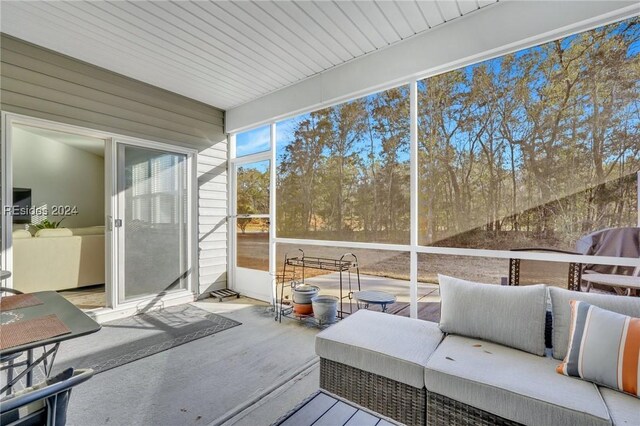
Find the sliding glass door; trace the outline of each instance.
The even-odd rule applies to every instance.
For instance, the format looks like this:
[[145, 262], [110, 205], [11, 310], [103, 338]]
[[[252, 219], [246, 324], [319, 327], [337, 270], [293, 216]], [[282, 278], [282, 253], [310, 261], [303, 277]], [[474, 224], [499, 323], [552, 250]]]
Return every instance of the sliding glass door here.
[[117, 245], [118, 302], [121, 303], [142, 298], [157, 297], [175, 291], [189, 289], [188, 279], [191, 272], [190, 229], [192, 225], [190, 217], [190, 176], [189, 158], [187, 154], [117, 143], [117, 214], [113, 224]]

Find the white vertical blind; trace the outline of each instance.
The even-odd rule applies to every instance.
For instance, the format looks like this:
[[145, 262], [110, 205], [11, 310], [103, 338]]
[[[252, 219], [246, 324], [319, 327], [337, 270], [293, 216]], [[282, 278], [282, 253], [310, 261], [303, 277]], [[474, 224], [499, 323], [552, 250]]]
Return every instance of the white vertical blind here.
[[145, 159], [131, 165], [131, 180], [132, 202], [131, 219], [153, 224], [174, 224], [179, 222], [181, 215], [185, 216], [186, 202], [185, 186], [186, 180], [186, 169], [180, 165], [185, 159], [172, 154], [161, 154]]

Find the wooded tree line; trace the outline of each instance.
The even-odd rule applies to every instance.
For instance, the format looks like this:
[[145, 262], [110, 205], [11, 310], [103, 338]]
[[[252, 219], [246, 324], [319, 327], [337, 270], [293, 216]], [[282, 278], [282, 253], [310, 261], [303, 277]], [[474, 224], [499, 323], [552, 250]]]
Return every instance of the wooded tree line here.
[[280, 235], [299, 236], [312, 233], [320, 238], [361, 239], [372, 241], [385, 241], [397, 234], [408, 234], [409, 218], [409, 154], [409, 112], [407, 87], [403, 87], [309, 114], [295, 124], [291, 140], [279, 157], [278, 172], [278, 230]]
[[[269, 214], [269, 181], [268, 162], [262, 162], [255, 165], [244, 166], [238, 167], [236, 183], [237, 187], [237, 198], [236, 202], [238, 215], [259, 214]], [[243, 234], [250, 228], [256, 229], [263, 232], [267, 232], [268, 228], [265, 219], [240, 217], [237, 220], [237, 226]]]
[[[635, 225], [637, 220], [637, 172], [640, 168], [640, 20], [635, 18], [423, 80], [419, 84], [419, 198], [421, 243], [496, 248], [503, 248], [506, 240], [511, 246], [532, 244], [532, 240], [569, 248], [580, 235], [606, 227]], [[405, 86], [315, 112], [278, 124], [278, 138], [286, 142], [277, 156], [278, 235], [287, 237], [409, 243], [409, 88]]]

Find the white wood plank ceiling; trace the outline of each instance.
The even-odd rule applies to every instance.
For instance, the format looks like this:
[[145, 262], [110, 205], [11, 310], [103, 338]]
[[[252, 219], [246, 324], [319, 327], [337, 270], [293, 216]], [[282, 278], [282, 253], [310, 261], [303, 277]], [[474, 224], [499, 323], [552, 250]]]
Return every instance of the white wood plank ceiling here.
[[371, 52], [401, 41], [491, 4], [498, 0], [360, 1], [67, 1], [1, 2], [1, 30], [7, 34], [223, 109], [229, 109]]

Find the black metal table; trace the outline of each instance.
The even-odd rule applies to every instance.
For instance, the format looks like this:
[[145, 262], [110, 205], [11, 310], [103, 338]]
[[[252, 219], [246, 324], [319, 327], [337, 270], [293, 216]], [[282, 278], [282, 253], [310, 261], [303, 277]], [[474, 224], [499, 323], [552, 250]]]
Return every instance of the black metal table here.
[[[69, 328], [70, 332], [65, 334], [5, 349], [0, 349], [0, 357], [6, 359], [24, 352], [28, 354], [27, 359], [18, 363], [0, 366], [0, 371], [22, 366], [26, 368], [14, 378], [8, 380], [6, 385], [0, 389], [0, 394], [10, 389], [24, 377], [27, 376], [27, 386], [31, 386], [33, 369], [42, 363], [47, 377], [51, 372], [56, 354], [61, 342], [94, 333], [100, 330], [101, 326], [80, 309], [54, 291], [32, 292], [43, 304], [36, 305], [2, 312], [3, 316], [10, 320], [9, 314], [17, 321], [28, 320], [54, 314]], [[42, 348], [44, 352], [38, 357], [33, 359], [33, 349]]]
[[630, 296], [633, 290], [640, 290], [640, 276], [613, 274], [590, 273], [586, 273], [581, 276], [583, 280], [587, 282], [586, 292], [589, 292], [593, 284], [600, 284], [615, 288], [618, 287], [627, 289], [626, 296]]

